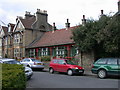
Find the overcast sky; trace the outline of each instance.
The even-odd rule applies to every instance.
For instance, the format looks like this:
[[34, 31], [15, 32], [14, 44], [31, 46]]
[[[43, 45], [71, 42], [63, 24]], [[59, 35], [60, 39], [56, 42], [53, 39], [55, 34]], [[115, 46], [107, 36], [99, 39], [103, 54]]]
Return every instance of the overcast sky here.
[[[0, 0], [0, 20], [7, 24], [10, 23], [16, 23], [16, 21], [15, 21], [17, 16], [23, 16], [24, 18], [25, 12], [25, 11], [29, 11], [32, 14], [36, 13], [37, 9], [46, 10], [47, 10], [48, 16], [48, 21], [52, 26], [54, 21], [55, 22], [58, 29], [60, 28], [64, 28], [65, 26], [66, 20], [68, 17], [70, 24], [71, 22], [71, 26], [75, 26], [76, 25], [81, 24], [81, 20], [83, 15], [85, 15], [87, 19], [88, 18], [98, 19], [98, 18], [100, 14], [100, 10], [104, 9], [104, 14], [109, 14], [111, 11], [113, 15], [115, 13], [118, 11], [118, 6], [117, 4], [118, 0]], [[0, 23], [1, 25], [1, 22]]]

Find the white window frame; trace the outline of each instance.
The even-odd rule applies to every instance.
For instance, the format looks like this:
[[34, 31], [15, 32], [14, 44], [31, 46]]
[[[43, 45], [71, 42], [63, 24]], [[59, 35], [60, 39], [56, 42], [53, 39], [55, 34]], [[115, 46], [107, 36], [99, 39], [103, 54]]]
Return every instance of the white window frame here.
[[56, 56], [64, 56], [65, 54], [65, 47], [63, 46], [59, 47], [56, 47]]
[[41, 56], [47, 56], [48, 54], [48, 48], [42, 48], [41, 51]]

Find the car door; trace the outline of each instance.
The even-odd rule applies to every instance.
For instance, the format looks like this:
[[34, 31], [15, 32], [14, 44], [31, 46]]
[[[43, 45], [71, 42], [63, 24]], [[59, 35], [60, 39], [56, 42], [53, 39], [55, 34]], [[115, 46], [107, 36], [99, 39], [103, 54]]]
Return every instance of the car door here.
[[59, 60], [55, 59], [53, 61], [52, 59], [51, 67], [56, 71], [58, 71], [58, 61]]
[[67, 65], [64, 63], [67, 63], [63, 60], [58, 60], [58, 65], [59, 63], [58, 67], [58, 71], [61, 72], [66, 72], [67, 68]]
[[119, 69], [118, 64], [117, 58], [113, 58], [113, 60], [111, 57], [109, 60], [108, 58], [107, 64], [108, 74], [113, 75], [117, 75], [119, 70], [117, 69]]

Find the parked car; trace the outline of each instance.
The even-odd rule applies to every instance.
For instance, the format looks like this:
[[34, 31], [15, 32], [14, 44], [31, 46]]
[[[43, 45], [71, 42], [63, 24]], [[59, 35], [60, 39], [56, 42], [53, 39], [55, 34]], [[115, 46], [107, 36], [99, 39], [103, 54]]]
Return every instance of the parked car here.
[[[22, 64], [20, 62], [14, 59], [2, 58], [0, 59], [0, 63], [13, 64]], [[30, 67], [24, 66], [25, 70], [25, 74], [28, 80], [29, 79], [32, 77], [33, 73], [32, 69]]]
[[39, 68], [41, 70], [45, 69], [44, 68], [44, 63], [40, 61], [33, 58], [26, 58], [22, 60], [21, 59], [20, 63], [28, 66], [32, 68], [32, 69], [35, 68]]
[[71, 60], [65, 59], [52, 59], [49, 66], [49, 71], [50, 73], [54, 73], [54, 71], [62, 72], [66, 72], [69, 76], [71, 76], [75, 74], [81, 74], [81, 76], [84, 72], [84, 68], [80, 66], [74, 64]]
[[94, 63], [91, 70], [92, 72], [93, 73], [98, 75], [98, 77], [102, 79], [110, 75], [120, 75], [120, 58], [101, 58], [99, 59], [95, 62]]

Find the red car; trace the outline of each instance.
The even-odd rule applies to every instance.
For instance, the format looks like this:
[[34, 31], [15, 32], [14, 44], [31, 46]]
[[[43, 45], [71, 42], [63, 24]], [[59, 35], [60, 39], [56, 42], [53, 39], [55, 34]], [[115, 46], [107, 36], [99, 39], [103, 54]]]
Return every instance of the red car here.
[[74, 74], [81, 74], [81, 76], [84, 72], [84, 71], [83, 67], [76, 65], [70, 60], [64, 59], [52, 59], [50, 63], [49, 70], [50, 73], [54, 73], [54, 71], [61, 72], [67, 72], [68, 75], [72, 76]]

